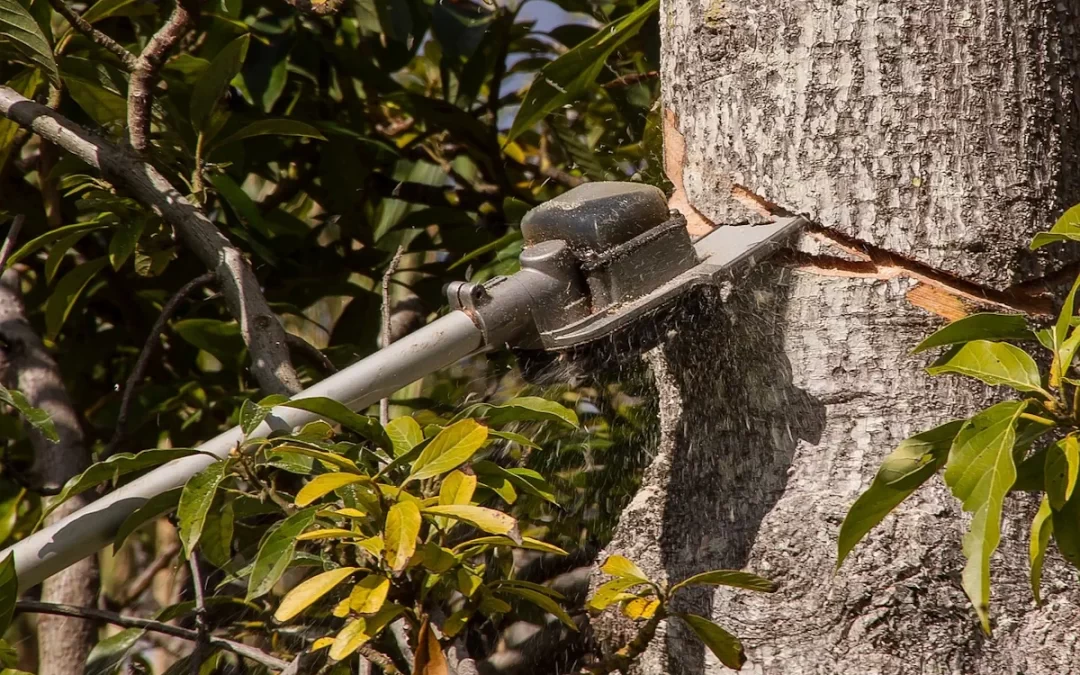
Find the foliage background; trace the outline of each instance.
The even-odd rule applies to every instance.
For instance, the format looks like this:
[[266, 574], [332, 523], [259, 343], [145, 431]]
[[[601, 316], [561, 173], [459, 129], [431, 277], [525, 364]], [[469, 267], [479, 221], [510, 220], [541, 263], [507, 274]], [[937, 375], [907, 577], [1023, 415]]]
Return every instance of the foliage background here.
[[[527, 209], [583, 181], [618, 178], [660, 183], [656, 13], [614, 50], [586, 45], [571, 68], [549, 69], [527, 102], [528, 86], [539, 70], [645, 3], [572, 1], [486, 4], [463, 1], [350, 0], [329, 15], [306, 14], [275, 0], [215, 0], [203, 4], [197, 23], [165, 64], [153, 109], [152, 162], [178, 186], [185, 186], [230, 240], [246, 252], [269, 301], [290, 331], [321, 350], [338, 368], [374, 351], [379, 343], [382, 276], [400, 246], [404, 252], [390, 288], [394, 331], [408, 331], [441, 311], [443, 285], [450, 280], [512, 273], [521, 244], [516, 224]], [[114, 441], [122, 391], [164, 302], [205, 270], [164, 222], [80, 163], [0, 120], [0, 218], [27, 217], [14, 262], [22, 274], [28, 315], [55, 355], [94, 456], [146, 448], [191, 446], [237, 423], [240, 402], [258, 396], [238, 327], [213, 287], [191, 295], [171, 318], [145, 378], [138, 382], [122, 436]], [[563, 510], [550, 521], [550, 540], [589, 559], [609, 534], [619, 507], [631, 495], [642, 462], [633, 439], [650, 428], [649, 416], [628, 393], [614, 386], [560, 387], [544, 394], [576, 407], [587, 431], [538, 430], [543, 451], [511, 455], [508, 461], [540, 469], [556, 485]], [[128, 82], [115, 57], [70, 28], [44, 0], [19, 0], [40, 25], [54, 53], [61, 87], [48, 82], [11, 40], [0, 39], [0, 81], [121, 143]], [[124, 595], [141, 568], [175, 545], [175, 531], [163, 521], [139, 531], [116, 556], [103, 556], [102, 604], [148, 614], [190, 596], [189, 583], [173, 564], [138, 599]], [[501, 400], [528, 389], [508, 355], [473, 360], [399, 394], [394, 415], [425, 409], [445, 413], [468, 401]], [[41, 496], [28, 470], [32, 450], [17, 416], [0, 417], [4, 444], [0, 485], [0, 543], [7, 545], [28, 533], [40, 516]], [[164, 21], [171, 6], [142, 0], [100, 0], [90, 6], [72, 5], [97, 28], [137, 52]], [[323, 365], [294, 352], [307, 385], [325, 376]], [[23, 622], [22, 667], [33, 671], [32, 630]], [[540, 30], [532, 16], [566, 19]]]

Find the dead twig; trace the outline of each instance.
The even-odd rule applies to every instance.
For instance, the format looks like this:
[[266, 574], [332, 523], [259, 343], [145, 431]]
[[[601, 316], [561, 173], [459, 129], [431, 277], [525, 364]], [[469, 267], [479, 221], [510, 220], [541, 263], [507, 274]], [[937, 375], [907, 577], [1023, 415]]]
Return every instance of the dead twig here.
[[[406, 248], [402, 245], [397, 248], [383, 275], [381, 284], [382, 306], [382, 322], [381, 331], [382, 347], [385, 348], [392, 343], [390, 285], [392, 277], [396, 272]], [[382, 398], [380, 402], [380, 423], [385, 426], [389, 420], [389, 398]]]
[[104, 453], [104, 458], [112, 455], [123, 441], [134, 390], [143, 379], [152, 357], [160, 343], [160, 338], [168, 322], [173, 316], [182, 302], [193, 292], [215, 281], [217, 275], [213, 272], [207, 272], [184, 285], [167, 301], [153, 326], [133, 369], [126, 382], [117, 419], [114, 428], [114, 433]]
[[8, 260], [13, 252], [19, 236], [20, 232], [26, 217], [22, 214], [15, 215], [15, 217], [0, 249], [0, 272], [4, 269]]
[[[198, 631], [143, 618], [126, 616], [99, 609], [33, 601], [17, 601], [15, 609], [19, 612], [65, 616], [87, 620], [107, 623], [127, 628], [139, 628], [195, 642], [199, 639]], [[289, 663], [268, 654], [254, 647], [216, 636], [211, 635], [206, 638], [210, 645], [231, 652], [277, 671], [281, 671], [288, 667]]]
[[95, 28], [69, 7], [64, 0], [49, 0], [52, 7], [76, 30], [117, 57], [129, 73], [136, 69], [137, 58], [129, 51], [110, 37]]

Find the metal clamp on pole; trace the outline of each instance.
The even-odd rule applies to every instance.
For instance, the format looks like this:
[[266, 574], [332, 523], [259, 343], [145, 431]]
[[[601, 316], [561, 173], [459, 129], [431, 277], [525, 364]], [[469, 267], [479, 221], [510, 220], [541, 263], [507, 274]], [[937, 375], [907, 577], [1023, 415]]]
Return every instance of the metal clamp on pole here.
[[[506, 346], [529, 349], [563, 350], [599, 339], [639, 319], [694, 287], [723, 278], [763, 257], [797, 230], [802, 220], [791, 218], [761, 226], [722, 227], [692, 243], [681, 215], [669, 211], [662, 191], [642, 184], [613, 182], [582, 185], [530, 211], [521, 223], [525, 242], [519, 273], [478, 284], [457, 281], [446, 288], [451, 307], [456, 310], [293, 397], [328, 397], [360, 411], [403, 387], [470, 354]], [[25, 589], [108, 545], [125, 519], [152, 497], [185, 484], [189, 478], [232, 451], [245, 436], [237, 426], [198, 447], [204, 452], [165, 464], [1, 552], [0, 560], [14, 554], [20, 588]], [[318, 416], [295, 408], [278, 407], [248, 438], [258, 438], [310, 422]]]

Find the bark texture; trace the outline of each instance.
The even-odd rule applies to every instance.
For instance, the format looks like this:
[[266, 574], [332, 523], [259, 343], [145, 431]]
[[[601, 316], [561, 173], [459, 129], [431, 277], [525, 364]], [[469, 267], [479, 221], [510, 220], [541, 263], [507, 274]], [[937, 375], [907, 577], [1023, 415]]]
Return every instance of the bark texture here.
[[[46, 493], [55, 494], [68, 479], [84, 470], [89, 464], [89, 455], [84, 445], [78, 418], [65, 389], [57, 366], [26, 319], [21, 299], [19, 274], [9, 269], [0, 279], [0, 338], [4, 346], [0, 350], [0, 378], [4, 385], [18, 390], [25, 395], [30, 404], [49, 412], [60, 440], [54, 443], [35, 431], [29, 431], [35, 454], [31, 477]], [[95, 624], [77, 618], [60, 616], [41, 616], [38, 621], [38, 649], [39, 675], [68, 675], [82, 671], [91, 648], [96, 641]], [[82, 560], [42, 583], [41, 601], [91, 607], [96, 603], [99, 579], [96, 555]], [[61, 519], [90, 502], [86, 495], [79, 495], [67, 501], [48, 517], [46, 525]]]
[[[985, 639], [960, 585], [961, 540], [967, 521], [939, 478], [934, 478], [863, 542], [842, 569], [834, 573], [837, 532], [848, 507], [869, 484], [882, 457], [910, 434], [970, 413], [1002, 395], [951, 377], [929, 378], [922, 370], [927, 358], [909, 351], [941, 322], [904, 299], [914, 282], [819, 276], [774, 266], [761, 268], [706, 303], [649, 356], [660, 404], [660, 442], [641, 491], [626, 510], [609, 552], [625, 553], [658, 578], [673, 580], [713, 568], [747, 568], [780, 582], [777, 595], [698, 590], [683, 597], [684, 608], [708, 615], [743, 638], [750, 660], [743, 672], [777, 674], [1023, 673], [1033, 675], [1080, 672], [1075, 657], [1080, 598], [1073, 573], [1056, 558], [1048, 563], [1043, 608], [1035, 608], [1027, 581], [1027, 534], [1034, 506], [1023, 497], [1009, 498], [1001, 548], [993, 561], [995, 635]], [[1077, 156], [1080, 4], [1014, 0], [784, 1], [665, 0], [662, 7], [664, 103], [677, 114], [686, 149], [684, 183], [689, 203], [718, 224], [752, 218], [729, 194], [738, 185], [820, 224], [981, 284], [1003, 288], [1038, 271], [1043, 262], [1025, 252], [1029, 239], [1080, 198]], [[641, 673], [727, 673], [683, 625], [669, 621], [637, 670]], [[610, 616], [598, 623], [601, 640], [616, 644], [626, 628]], [[810, 253], [843, 254], [808, 239], [799, 245]]]

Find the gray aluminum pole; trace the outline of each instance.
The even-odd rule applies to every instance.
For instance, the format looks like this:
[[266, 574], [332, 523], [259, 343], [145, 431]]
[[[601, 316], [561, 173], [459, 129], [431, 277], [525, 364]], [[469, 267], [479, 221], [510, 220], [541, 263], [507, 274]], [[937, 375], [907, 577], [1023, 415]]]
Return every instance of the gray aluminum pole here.
[[[114, 534], [128, 516], [152, 497], [185, 484], [188, 479], [217, 460], [207, 455], [193, 455], [166, 464], [114, 491], [54, 524], [0, 552], [0, 561], [14, 553], [20, 591], [34, 586], [55, 573], [109, 545]], [[298, 394], [294, 398], [325, 397], [339, 401], [356, 410], [363, 409], [405, 386], [483, 348], [483, 333], [464, 312], [455, 311]], [[276, 430], [287, 430], [320, 418], [316, 414], [294, 408], [276, 407], [271, 415], [248, 438], [264, 437]], [[225, 458], [244, 436], [238, 426], [199, 446], [200, 450], [219, 458]]]

